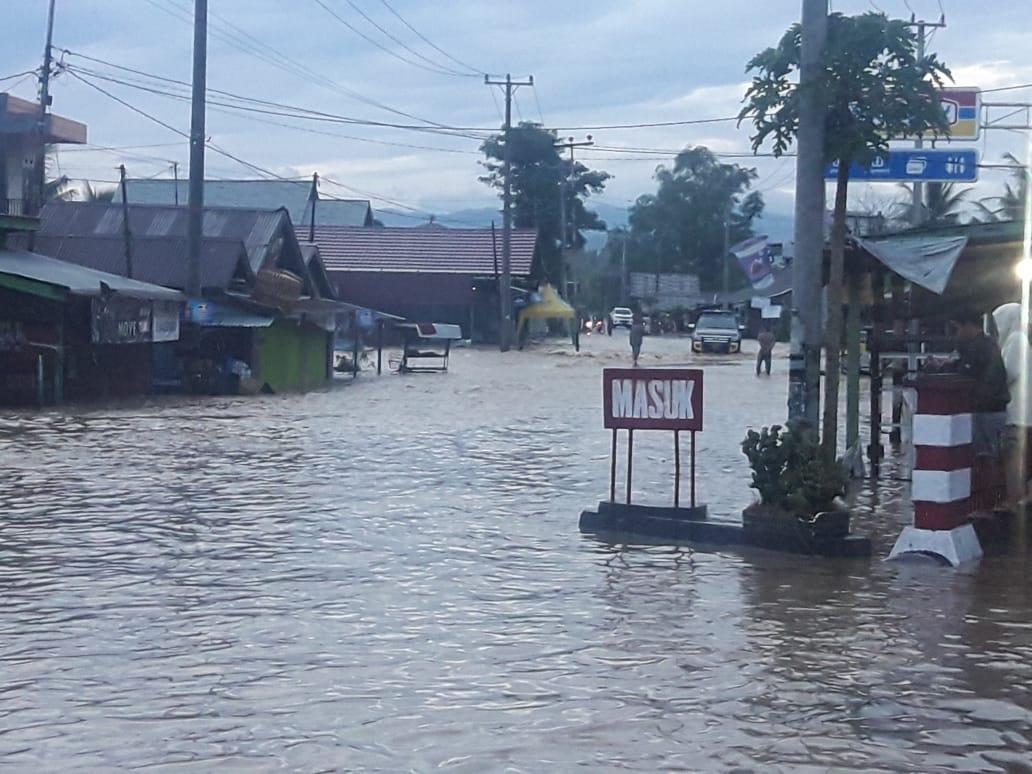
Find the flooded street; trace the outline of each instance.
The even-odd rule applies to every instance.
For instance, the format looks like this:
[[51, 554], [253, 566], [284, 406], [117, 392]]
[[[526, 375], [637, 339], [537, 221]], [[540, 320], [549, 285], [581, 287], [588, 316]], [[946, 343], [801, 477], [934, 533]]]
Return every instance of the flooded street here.
[[[1032, 771], [1032, 598], [1025, 556], [992, 555], [959, 572], [927, 562], [882, 563], [910, 512], [898, 506], [906, 485], [895, 481], [857, 495], [854, 530], [874, 537], [874, 559], [822, 560], [760, 551], [611, 545], [578, 533], [578, 514], [608, 496], [610, 434], [601, 427], [601, 367], [629, 364], [626, 333], [584, 338], [580, 355], [558, 342], [523, 352], [459, 349], [447, 374], [366, 374], [323, 393], [245, 398], [165, 399], [129, 406], [0, 414], [0, 660], [0, 757], [10, 771], [128, 770], [187, 771], [672, 771]], [[778, 345], [772, 378], [755, 378], [751, 356], [692, 358], [686, 338], [647, 337], [641, 365], [704, 365], [706, 428], [699, 438], [699, 498], [714, 514], [734, 516], [753, 498], [739, 444], [747, 429], [784, 420], [787, 376], [786, 345]], [[635, 449], [635, 501], [665, 505], [672, 499], [672, 437], [666, 433], [639, 433]]]

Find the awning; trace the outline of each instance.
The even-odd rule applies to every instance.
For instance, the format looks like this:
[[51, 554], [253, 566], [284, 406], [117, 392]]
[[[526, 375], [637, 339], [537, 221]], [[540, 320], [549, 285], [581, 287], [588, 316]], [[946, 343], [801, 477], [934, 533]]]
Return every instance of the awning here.
[[187, 321], [205, 327], [226, 327], [255, 328], [270, 327], [274, 321], [274, 317], [257, 313], [210, 301], [197, 301], [191, 300], [187, 312]]
[[859, 245], [897, 274], [937, 294], [943, 294], [955, 266], [968, 241], [968, 237], [928, 238], [899, 237], [887, 239], [857, 239]]
[[551, 285], [545, 285], [541, 291], [541, 301], [526, 306], [520, 311], [519, 316], [520, 321], [534, 319], [573, 318], [576, 314], [574, 308], [559, 296]]
[[97, 296], [112, 292], [128, 297], [146, 300], [182, 301], [185, 297], [179, 291], [84, 267], [42, 255], [21, 250], [0, 250], [0, 274], [7, 275], [64, 289], [71, 294], [85, 296]]

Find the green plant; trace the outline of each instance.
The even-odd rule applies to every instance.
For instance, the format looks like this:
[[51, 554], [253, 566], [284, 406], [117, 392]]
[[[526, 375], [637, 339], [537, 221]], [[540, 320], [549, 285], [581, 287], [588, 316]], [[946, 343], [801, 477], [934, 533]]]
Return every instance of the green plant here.
[[764, 504], [780, 507], [796, 513], [810, 514], [834, 508], [835, 498], [845, 493], [846, 476], [838, 463], [824, 454], [818, 442], [810, 435], [795, 429], [784, 429], [778, 424], [758, 431], [750, 430], [741, 445], [752, 469], [752, 481], [750, 486], [758, 491]]

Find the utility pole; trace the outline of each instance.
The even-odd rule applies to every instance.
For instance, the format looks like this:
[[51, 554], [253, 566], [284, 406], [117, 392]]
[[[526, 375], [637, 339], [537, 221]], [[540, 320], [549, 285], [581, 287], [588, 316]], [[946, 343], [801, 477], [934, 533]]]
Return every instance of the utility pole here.
[[800, 98], [794, 222], [795, 254], [793, 261], [793, 285], [788, 413], [789, 422], [806, 428], [808, 432], [817, 434], [819, 425], [820, 389], [821, 287], [825, 197], [824, 168], [824, 123], [825, 107], [822, 93], [813, 86], [820, 83], [822, 72], [821, 61], [826, 43], [828, 19], [828, 0], [803, 0], [801, 27]]
[[130, 224], [129, 219], [129, 205], [127, 193], [126, 176], [126, 169], [123, 163], [119, 167], [122, 204], [123, 226], [124, 252], [126, 263], [126, 276], [131, 279], [133, 278], [133, 265]]
[[46, 36], [43, 60], [39, 81], [39, 114], [36, 128], [37, 134], [34, 161], [35, 166], [32, 184], [30, 186], [27, 207], [23, 214], [38, 217], [43, 206], [46, 180], [46, 138], [49, 127], [48, 112], [51, 102], [49, 87], [52, 65], [52, 44], [55, 8], [55, 0], [50, 0], [48, 11]]
[[499, 285], [500, 305], [500, 317], [499, 342], [500, 350], [504, 352], [511, 348], [513, 336], [511, 285], [511, 233], [512, 227], [511, 204], [511, 107], [513, 91], [520, 86], [533, 86], [533, 77], [529, 76], [525, 81], [513, 81], [510, 74], [506, 74], [504, 80], [493, 80], [485, 74], [485, 84], [505, 86], [504, 156], [503, 163], [503, 240], [501, 281]]
[[[944, 14], [940, 16], [939, 22], [927, 22], [923, 20], [917, 20], [912, 13], [911, 20], [907, 26], [917, 27], [917, 55], [919, 61], [925, 57], [926, 37], [926, 29], [931, 28], [945, 28], [946, 24]], [[922, 182], [916, 180], [913, 184], [912, 197], [912, 204], [911, 225], [919, 226], [923, 223], [925, 214], [923, 191], [924, 187]], [[919, 137], [914, 140], [914, 147], [918, 149], [923, 147], [923, 139]]]
[[203, 222], [205, 127], [207, 15], [207, 0], [195, 0], [194, 23], [192, 94], [191, 111], [190, 154], [188, 216], [188, 269], [187, 296], [192, 299], [199, 299], [201, 295], [200, 260]]
[[723, 274], [723, 293], [725, 297], [725, 303], [727, 303], [727, 296], [729, 292], [729, 274], [730, 234], [730, 222], [731, 210], [733, 203], [733, 196], [728, 202], [725, 208], [724, 214], [723, 233], [723, 258], [722, 262]]
[[594, 145], [591, 135], [587, 135], [586, 141], [576, 142], [573, 137], [569, 137], [565, 142], [560, 141], [553, 144], [558, 149], [569, 149], [570, 159], [569, 157], [570, 166], [567, 174], [562, 173], [560, 160], [561, 179], [559, 183], [561, 231], [559, 250], [560, 254], [559, 291], [561, 296], [567, 297], [566, 249], [568, 245], [573, 248], [576, 232], [575, 211], [571, 200], [570, 211], [570, 218], [573, 236], [568, 241], [568, 234], [571, 230], [567, 226], [566, 202], [570, 180], [575, 171], [574, 148]]

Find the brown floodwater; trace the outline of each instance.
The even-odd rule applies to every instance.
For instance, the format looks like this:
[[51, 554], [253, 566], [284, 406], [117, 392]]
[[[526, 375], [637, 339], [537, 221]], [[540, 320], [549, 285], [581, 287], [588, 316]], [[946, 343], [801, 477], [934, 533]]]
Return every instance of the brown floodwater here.
[[[755, 550], [610, 544], [578, 533], [578, 514], [608, 496], [609, 434], [601, 427], [601, 367], [628, 364], [627, 335], [585, 337], [580, 356], [557, 344], [503, 354], [487, 349], [456, 350], [449, 374], [370, 375], [309, 396], [154, 400], [127, 405], [0, 413], [0, 759], [9, 771], [129, 770], [332, 771], [1032, 771], [1032, 602], [1027, 554], [995, 549], [978, 563], [955, 571], [926, 560], [882, 561], [909, 515], [905, 475], [862, 485], [854, 495], [854, 530], [873, 536], [876, 556], [868, 560], [827, 560]], [[702, 364], [705, 369], [706, 429], [699, 437], [699, 498], [717, 515], [734, 516], [753, 498], [739, 444], [747, 429], [784, 419], [787, 360], [775, 358], [773, 378], [755, 378], [749, 356], [691, 358], [685, 339], [649, 337], [642, 365]], [[672, 499], [672, 439], [667, 433], [638, 433], [635, 452], [635, 500], [659, 505]]]

